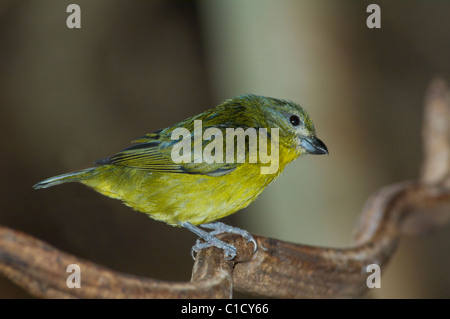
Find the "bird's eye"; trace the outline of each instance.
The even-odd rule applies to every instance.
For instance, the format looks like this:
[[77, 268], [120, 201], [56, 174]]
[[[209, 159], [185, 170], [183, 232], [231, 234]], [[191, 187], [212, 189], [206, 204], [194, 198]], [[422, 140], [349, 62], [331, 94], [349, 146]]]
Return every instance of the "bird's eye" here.
[[290, 118], [290, 123], [294, 126], [298, 126], [300, 124], [301, 120], [300, 120], [299, 116], [295, 115], [292, 115]]

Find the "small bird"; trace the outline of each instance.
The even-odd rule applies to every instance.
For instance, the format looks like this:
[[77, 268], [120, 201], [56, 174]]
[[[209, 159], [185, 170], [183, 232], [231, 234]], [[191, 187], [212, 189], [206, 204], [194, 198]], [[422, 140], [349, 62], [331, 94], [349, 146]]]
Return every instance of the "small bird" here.
[[[184, 227], [200, 237], [190, 251], [193, 255], [203, 248], [214, 246], [224, 250], [226, 259], [233, 259], [236, 255], [236, 248], [214, 236], [223, 233], [236, 233], [253, 243], [256, 252], [256, 242], [247, 231], [215, 221], [245, 208], [257, 198], [265, 188], [279, 176], [287, 164], [303, 154], [328, 154], [327, 146], [316, 136], [314, 124], [304, 109], [291, 101], [249, 94], [232, 97], [216, 107], [186, 119], [174, 125], [145, 135], [133, 141], [135, 144], [113, 155], [95, 162], [98, 166], [49, 178], [34, 185], [34, 189], [46, 188], [68, 182], [79, 182], [92, 188], [103, 195], [123, 201], [126, 205], [153, 218], [173, 226]], [[213, 230], [208, 232], [199, 227]]]

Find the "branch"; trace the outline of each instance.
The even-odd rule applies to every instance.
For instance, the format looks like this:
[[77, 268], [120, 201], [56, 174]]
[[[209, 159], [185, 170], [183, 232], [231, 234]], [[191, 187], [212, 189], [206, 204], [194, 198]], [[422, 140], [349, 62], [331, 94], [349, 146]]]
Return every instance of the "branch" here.
[[[265, 237], [255, 236], [259, 249], [253, 254], [251, 245], [247, 245], [240, 236], [228, 235], [220, 237], [239, 249], [234, 261], [224, 261], [223, 252], [214, 247], [202, 250], [197, 255], [190, 282], [173, 283], [119, 273], [60, 251], [45, 243], [28, 235], [0, 226], [0, 273], [35, 296], [49, 298], [231, 298], [233, 288], [239, 291], [269, 297], [292, 298], [356, 297], [364, 295], [368, 289], [366, 283], [366, 266], [377, 263], [383, 269], [395, 251], [402, 235], [417, 235], [431, 231], [449, 222], [450, 218], [450, 92], [446, 83], [438, 79], [430, 85], [426, 98], [423, 130], [424, 144], [424, 160], [419, 180], [401, 183], [383, 188], [369, 199], [364, 208], [355, 231], [353, 246], [346, 249], [324, 248], [291, 243]], [[77, 263], [82, 269], [82, 288], [69, 289], [66, 284], [67, 275], [66, 266]]]

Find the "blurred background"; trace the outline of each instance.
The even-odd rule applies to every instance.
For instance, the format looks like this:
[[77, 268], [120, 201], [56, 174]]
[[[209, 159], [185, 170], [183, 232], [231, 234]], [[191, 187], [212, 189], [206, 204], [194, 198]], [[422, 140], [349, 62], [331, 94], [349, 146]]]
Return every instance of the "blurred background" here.
[[[44, 178], [91, 166], [94, 161], [123, 149], [136, 137], [167, 126], [214, 106], [234, 95], [252, 93], [293, 100], [306, 108], [314, 120], [318, 134], [331, 151], [329, 156], [306, 157], [295, 162], [248, 208], [226, 219], [227, 223], [246, 229], [253, 233], [299, 243], [333, 247], [348, 247], [355, 222], [367, 198], [382, 186], [417, 177], [421, 160], [421, 124], [424, 95], [430, 81], [437, 75], [450, 80], [450, 1], [405, 1], [288, 0], [122, 1], [0, 0], [0, 162], [2, 169], [0, 184], [0, 224], [31, 234], [62, 250], [121, 272], [171, 281], [189, 281], [193, 263], [189, 252], [196, 239], [189, 231], [167, 226], [78, 184], [70, 184], [35, 192], [31, 186]], [[382, 272], [382, 287], [371, 294], [375, 298], [450, 298], [450, 226], [426, 237], [404, 239], [389, 265]], [[22, 298], [30, 295], [0, 276], [0, 298]], [[378, 2], [381, 7], [381, 29], [367, 29], [367, 5]], [[66, 8], [71, 2], [81, 6], [81, 29], [68, 29]]]

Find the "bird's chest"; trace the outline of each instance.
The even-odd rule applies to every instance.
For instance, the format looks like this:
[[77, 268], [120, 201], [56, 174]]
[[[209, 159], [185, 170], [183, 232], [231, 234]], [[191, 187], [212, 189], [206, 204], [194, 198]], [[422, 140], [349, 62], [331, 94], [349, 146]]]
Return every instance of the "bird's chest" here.
[[190, 180], [184, 180], [177, 190], [174, 189], [176, 196], [172, 197], [175, 216], [179, 220], [185, 220], [195, 224], [199, 224], [209, 222], [229, 215], [247, 206], [257, 198], [268, 184], [276, 177], [274, 176], [261, 174], [258, 167], [246, 167], [244, 166], [231, 173], [223, 176], [217, 177], [204, 176], [190, 177]]

